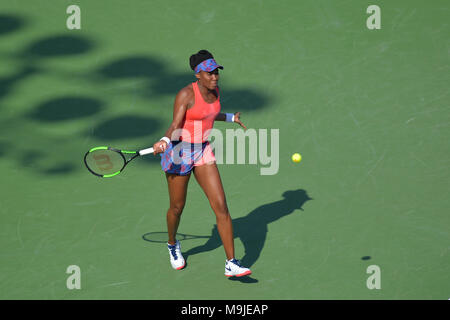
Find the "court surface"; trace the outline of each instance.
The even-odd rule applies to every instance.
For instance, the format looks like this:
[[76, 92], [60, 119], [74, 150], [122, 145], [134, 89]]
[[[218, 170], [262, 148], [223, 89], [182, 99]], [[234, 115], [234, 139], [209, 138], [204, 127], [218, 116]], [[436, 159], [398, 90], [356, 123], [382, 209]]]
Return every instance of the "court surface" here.
[[[0, 299], [450, 299], [449, 264], [449, 166], [450, 154], [449, 43], [449, 1], [322, 1], [134, 1], [35, 1], [1, 1], [0, 8], [0, 169], [2, 173], [0, 205]], [[131, 150], [150, 146], [163, 135], [171, 120], [175, 93], [194, 79], [187, 58], [200, 49], [209, 49], [224, 68], [220, 80], [222, 112], [241, 112], [244, 125], [255, 130], [279, 129], [279, 171], [273, 175], [260, 175], [266, 164], [219, 164], [219, 168], [235, 230], [236, 257], [252, 268], [253, 275], [238, 280], [224, 277], [225, 254], [214, 230], [215, 217], [205, 196], [192, 176], [187, 201], [178, 232], [194, 236], [181, 242], [188, 264], [182, 272], [171, 269], [165, 244], [146, 241], [146, 234], [166, 231], [167, 185], [157, 157], [149, 156], [134, 161], [120, 176], [103, 180], [88, 173], [81, 159], [91, 147], [106, 145]], [[81, 30], [68, 30], [66, 8], [73, 3], [81, 7]], [[367, 29], [367, 7], [375, 3], [381, 8], [381, 30]], [[81, 289], [68, 290], [66, 269], [73, 264], [81, 269]], [[381, 289], [368, 289], [369, 266], [379, 266]], [[215, 123], [221, 131], [239, 126], [228, 123]], [[293, 163], [290, 156], [297, 151], [303, 158], [300, 163]]]

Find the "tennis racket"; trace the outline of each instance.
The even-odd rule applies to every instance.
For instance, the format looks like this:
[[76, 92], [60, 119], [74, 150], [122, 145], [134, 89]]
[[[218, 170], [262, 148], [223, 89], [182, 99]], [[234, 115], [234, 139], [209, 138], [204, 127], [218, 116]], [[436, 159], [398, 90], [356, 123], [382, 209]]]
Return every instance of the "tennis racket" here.
[[[138, 151], [132, 151], [120, 150], [110, 147], [102, 146], [90, 149], [84, 156], [84, 162], [88, 170], [93, 174], [99, 177], [107, 178], [115, 176], [122, 172], [128, 163], [137, 157], [152, 153], [154, 152], [153, 148], [149, 148]], [[131, 156], [132, 157], [127, 160], [126, 156]]]

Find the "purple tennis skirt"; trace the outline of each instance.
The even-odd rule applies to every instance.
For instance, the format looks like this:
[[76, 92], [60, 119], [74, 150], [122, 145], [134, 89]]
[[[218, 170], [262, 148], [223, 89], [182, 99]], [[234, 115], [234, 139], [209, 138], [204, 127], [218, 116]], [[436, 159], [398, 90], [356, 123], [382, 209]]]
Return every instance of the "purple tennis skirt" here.
[[171, 141], [164, 153], [161, 153], [161, 166], [163, 171], [179, 175], [186, 175], [190, 174], [193, 168], [204, 164], [211, 163], [216, 161], [213, 151], [208, 141], [201, 143], [192, 143], [180, 141]]

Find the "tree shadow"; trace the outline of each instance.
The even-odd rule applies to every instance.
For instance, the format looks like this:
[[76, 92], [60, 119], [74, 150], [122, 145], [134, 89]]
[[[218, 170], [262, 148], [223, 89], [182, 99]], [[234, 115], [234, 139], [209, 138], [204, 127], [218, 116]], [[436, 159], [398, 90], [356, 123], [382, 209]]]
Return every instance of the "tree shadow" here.
[[112, 79], [139, 78], [155, 79], [166, 73], [166, 68], [164, 62], [157, 58], [153, 57], [138, 55], [140, 56], [132, 56], [116, 60], [101, 67], [97, 70], [98, 74], [104, 77]]
[[30, 66], [24, 66], [14, 74], [9, 76], [0, 78], [0, 99], [8, 95], [16, 84], [30, 76], [36, 74], [38, 71], [38, 69], [34, 67]]
[[25, 20], [16, 16], [8, 15], [4, 14], [0, 14], [0, 35], [2, 35], [14, 32], [20, 29], [24, 26], [25, 22]]
[[9, 149], [11, 145], [11, 144], [5, 141], [0, 141], [0, 157], [1, 157], [7, 153], [7, 149]]
[[16, 159], [22, 168], [32, 169], [42, 174], [49, 175], [58, 175], [71, 173], [77, 170], [79, 166], [66, 160], [61, 163], [50, 163], [55, 160], [50, 158], [48, 154], [39, 150], [30, 150], [26, 151], [17, 151]]
[[[109, 81], [124, 85], [116, 90], [121, 94], [142, 98], [147, 101], [168, 96], [174, 97], [180, 89], [196, 80], [192, 72], [176, 72], [163, 56], [130, 55], [111, 61], [91, 71], [78, 73], [46, 66], [46, 62], [59, 59], [89, 55], [97, 46], [96, 42], [86, 37], [74, 34], [55, 34], [45, 37], [40, 37], [25, 44], [23, 49], [4, 58], [16, 60], [18, 67], [11, 74], [0, 78], [0, 99], [10, 94], [17, 85], [31, 77], [42, 74], [61, 77], [64, 81], [72, 79], [92, 81], [92, 85], [99, 89], [105, 88], [105, 83]], [[148, 110], [143, 108], [134, 114], [126, 113], [105, 118], [105, 106], [107, 102], [100, 91], [97, 97], [69, 96], [56, 97], [38, 104], [31, 110], [21, 114], [19, 118], [8, 118], [4, 122], [29, 120], [38, 122], [44, 126], [80, 124], [87, 124], [84, 128], [77, 129], [73, 140], [67, 143], [75, 143], [76, 139], [90, 138], [107, 141], [123, 141], [127, 139], [138, 138], [147, 139], [161, 131], [165, 127], [159, 118], [140, 115]], [[17, 146], [17, 161], [32, 170], [46, 174], [67, 174], [76, 171], [79, 166], [69, 160], [54, 166], [43, 166], [46, 160], [54, 156], [50, 147], [37, 155], [30, 150], [33, 146]], [[222, 96], [223, 105], [231, 104], [237, 110], [256, 110], [267, 106], [270, 100], [264, 93], [253, 90], [226, 88]], [[0, 14], [0, 36], [17, 31], [25, 25], [25, 20], [10, 15]], [[51, 129], [43, 132], [45, 141], [52, 141], [58, 137]], [[143, 158], [144, 163], [155, 164], [160, 162], [161, 157], [149, 156]], [[131, 78], [140, 81], [138, 90], [134, 85], [128, 85]], [[161, 107], [163, 112], [172, 113], [172, 105]], [[73, 122], [79, 120], [90, 120], [87, 122]], [[93, 121], [97, 122], [94, 126], [90, 125]]]
[[221, 104], [225, 110], [233, 110], [233, 112], [244, 111], [253, 111], [262, 109], [266, 107], [273, 102], [271, 98], [263, 93], [250, 89], [235, 89], [231, 88], [227, 89], [222, 98], [221, 95]]
[[[53, 58], [84, 54], [90, 52], [94, 47], [93, 42], [85, 38], [78, 36], [56, 35], [45, 38], [39, 39], [29, 44], [22, 52], [14, 53], [14, 58], [17, 58], [22, 63], [22, 67], [14, 74], [8, 77], [4, 77], [0, 79], [0, 98], [2, 98], [11, 92], [13, 86], [33, 75], [43, 72], [39, 65], [41, 60], [47, 58]], [[23, 20], [16, 17], [0, 15], [0, 34], [14, 31], [20, 28], [23, 24]]]
[[30, 58], [51, 58], [85, 54], [93, 50], [94, 46], [93, 42], [83, 37], [71, 35], [56, 35], [41, 39], [40, 39], [30, 44], [20, 56], [25, 59]]
[[184, 72], [186, 73], [170, 72], [165, 61], [159, 58], [151, 56], [145, 56], [139, 55], [122, 58], [112, 61], [98, 69], [96, 74], [104, 79], [114, 80], [123, 79], [139, 79], [144, 81], [144, 89], [139, 93], [141, 97], [148, 99], [153, 99], [161, 96], [172, 95], [176, 95], [178, 91], [191, 82], [196, 81], [192, 73]]
[[[143, 90], [138, 93], [142, 97], [148, 99], [152, 99], [163, 96], [171, 95], [174, 97], [182, 88], [197, 80], [192, 72], [176, 72], [170, 71], [163, 60], [156, 57], [139, 55], [118, 59], [107, 64], [99, 68], [94, 76], [95, 79], [99, 76], [104, 79], [116, 80], [119, 79], [140, 79], [145, 81]], [[221, 103], [224, 110], [232, 109], [238, 111], [252, 111], [259, 110], [266, 107], [272, 103], [272, 98], [262, 92], [251, 89], [226, 87], [221, 95]], [[130, 90], [129, 94], [134, 94], [135, 92]]]
[[97, 124], [92, 130], [85, 133], [85, 135], [94, 137], [103, 140], [113, 140], [133, 138], [144, 137], [158, 132], [161, 126], [160, 120], [150, 117], [127, 115], [124, 116], [113, 118]]
[[18, 161], [20, 164], [22, 168], [32, 168], [37, 166], [41, 160], [45, 158], [45, 153], [40, 150], [28, 150], [30, 151], [25, 151], [21, 154], [18, 157]]
[[183, 72], [181, 73], [167, 73], [163, 75], [155, 81], [149, 82], [147, 86], [147, 90], [144, 90], [142, 96], [145, 98], [151, 98], [154, 96], [163, 96], [172, 95], [174, 99], [179, 90], [180, 90], [189, 84], [196, 81], [196, 79], [192, 73]]
[[78, 166], [77, 166], [72, 163], [64, 163], [62, 164], [57, 164], [51, 167], [44, 169], [42, 173], [49, 175], [58, 175], [71, 173], [77, 170], [78, 168]]
[[103, 103], [99, 100], [86, 97], [64, 97], [62, 98], [57, 98], [43, 103], [35, 107], [28, 115], [29, 118], [40, 121], [47, 122], [66, 121], [93, 116], [101, 111], [103, 107]]

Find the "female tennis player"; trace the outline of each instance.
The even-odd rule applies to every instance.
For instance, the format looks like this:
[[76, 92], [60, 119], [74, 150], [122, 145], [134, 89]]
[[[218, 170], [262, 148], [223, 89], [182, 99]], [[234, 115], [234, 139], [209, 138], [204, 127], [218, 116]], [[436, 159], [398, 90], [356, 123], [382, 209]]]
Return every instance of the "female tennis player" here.
[[201, 50], [190, 57], [190, 65], [198, 81], [189, 84], [177, 93], [174, 104], [173, 120], [162, 139], [153, 145], [154, 153], [161, 155], [161, 166], [166, 175], [169, 192], [170, 204], [167, 214], [168, 240], [168, 249], [172, 268], [179, 270], [185, 268], [185, 261], [181, 253], [180, 242], [175, 238], [185, 204], [188, 184], [192, 171], [200, 186], [204, 191], [215, 214], [218, 231], [225, 250], [226, 257], [225, 268], [225, 277], [251, 275], [250, 269], [241, 266], [239, 260], [235, 259], [233, 229], [224, 191], [214, 154], [208, 140], [209, 133], [215, 121], [236, 122], [246, 130], [245, 126], [240, 119], [240, 113], [220, 113], [220, 99], [218, 83], [219, 77], [218, 69], [224, 69], [214, 59], [213, 55], [206, 50]]

